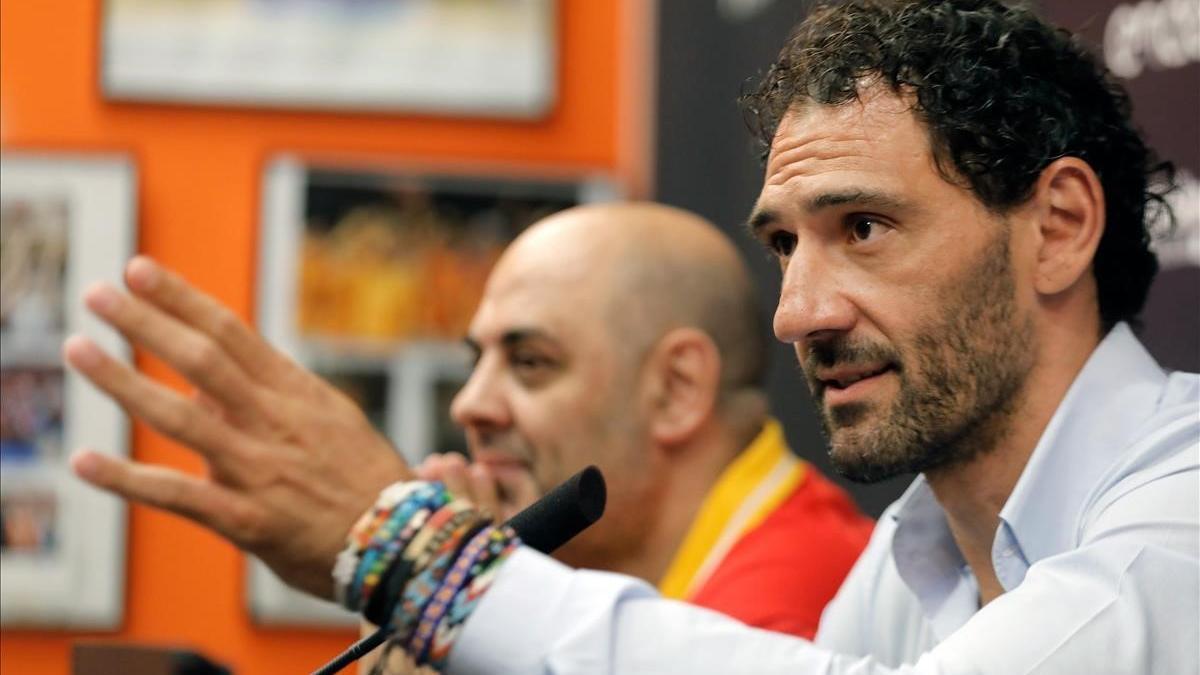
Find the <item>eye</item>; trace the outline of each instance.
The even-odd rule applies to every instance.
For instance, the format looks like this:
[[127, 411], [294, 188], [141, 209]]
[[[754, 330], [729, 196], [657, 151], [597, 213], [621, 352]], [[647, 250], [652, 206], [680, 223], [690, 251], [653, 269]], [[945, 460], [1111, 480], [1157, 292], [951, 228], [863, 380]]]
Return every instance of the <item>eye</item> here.
[[536, 354], [515, 353], [510, 356], [510, 362], [513, 367], [520, 370], [531, 370], [548, 366], [550, 363], [548, 359]]
[[557, 367], [557, 362], [541, 353], [521, 350], [510, 352], [509, 359], [509, 365], [516, 378], [528, 386], [535, 386], [547, 382], [552, 376]]
[[877, 238], [890, 228], [879, 220], [875, 218], [867, 216], [855, 216], [850, 219], [848, 224], [850, 243], [862, 243], [872, 239]]
[[782, 230], [777, 230], [768, 235], [767, 241], [767, 245], [771, 252], [780, 257], [789, 257], [793, 252], [796, 245], [796, 236], [790, 233]]

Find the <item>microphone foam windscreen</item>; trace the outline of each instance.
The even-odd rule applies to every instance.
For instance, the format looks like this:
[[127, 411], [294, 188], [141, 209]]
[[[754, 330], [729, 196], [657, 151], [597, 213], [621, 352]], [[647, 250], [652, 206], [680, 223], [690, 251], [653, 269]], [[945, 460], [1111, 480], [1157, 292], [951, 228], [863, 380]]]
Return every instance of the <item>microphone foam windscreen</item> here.
[[603, 515], [606, 501], [606, 485], [601, 473], [595, 465], [587, 467], [553, 489], [540, 499], [514, 516], [506, 523], [517, 532], [524, 544], [542, 553], [550, 553], [594, 523]]

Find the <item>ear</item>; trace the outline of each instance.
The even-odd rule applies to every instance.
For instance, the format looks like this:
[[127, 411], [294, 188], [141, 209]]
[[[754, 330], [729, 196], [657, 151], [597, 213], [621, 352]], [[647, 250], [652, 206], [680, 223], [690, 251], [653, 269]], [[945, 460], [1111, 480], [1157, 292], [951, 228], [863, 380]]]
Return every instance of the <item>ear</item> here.
[[650, 432], [655, 441], [665, 446], [676, 446], [692, 438], [712, 415], [715, 408], [720, 379], [721, 362], [718, 350], [712, 339], [704, 332], [694, 328], [681, 328], [670, 331], [659, 340], [649, 357], [644, 371], [649, 379]]
[[1042, 171], [1032, 197], [1038, 217], [1038, 244], [1035, 287], [1039, 294], [1052, 295], [1064, 292], [1089, 273], [1105, 224], [1105, 201], [1102, 187], [1093, 169], [1083, 160], [1073, 157], [1065, 157], [1054, 161]]

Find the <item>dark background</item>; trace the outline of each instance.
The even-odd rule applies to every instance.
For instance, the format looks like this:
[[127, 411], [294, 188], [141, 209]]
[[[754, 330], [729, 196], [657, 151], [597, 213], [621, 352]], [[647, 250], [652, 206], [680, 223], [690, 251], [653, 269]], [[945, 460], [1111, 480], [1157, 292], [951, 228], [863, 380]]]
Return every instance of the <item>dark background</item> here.
[[[797, 1], [747, 0], [659, 0], [656, 199], [702, 214], [726, 231], [746, 255], [761, 290], [765, 321], [768, 326], [779, 291], [778, 271], [741, 227], [760, 189], [761, 173], [757, 150], [735, 100], [771, 64], [793, 26], [803, 17], [805, 4]], [[1200, 209], [1194, 193], [1186, 194], [1175, 239], [1187, 238], [1187, 264], [1163, 271], [1155, 283], [1145, 315], [1144, 340], [1165, 366], [1200, 371], [1200, 251], [1195, 251]], [[1174, 68], [1148, 67], [1127, 82], [1136, 104], [1135, 117], [1159, 152], [1195, 176], [1200, 175], [1200, 67], [1193, 57], [1189, 65]], [[769, 389], [774, 414], [782, 420], [793, 449], [828, 474], [832, 474], [811, 401], [789, 346], [774, 344]], [[1102, 45], [1109, 16], [1120, 3], [1109, 0], [1089, 1], [1058, 0], [1041, 3], [1043, 17], [1080, 33], [1098, 48]], [[909, 476], [869, 486], [844, 483], [867, 512], [876, 517], [911, 481]], [[1151, 30], [1179, 30], [1179, 21], [1160, 21], [1161, 16], [1135, 17]], [[1178, 11], [1180, 3], [1166, 0], [1164, 9]]]

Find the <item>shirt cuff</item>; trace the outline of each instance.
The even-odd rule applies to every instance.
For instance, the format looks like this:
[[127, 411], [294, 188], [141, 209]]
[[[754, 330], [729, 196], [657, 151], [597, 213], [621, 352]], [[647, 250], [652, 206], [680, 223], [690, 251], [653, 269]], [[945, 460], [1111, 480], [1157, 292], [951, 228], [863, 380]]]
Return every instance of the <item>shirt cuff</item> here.
[[505, 561], [497, 577], [467, 621], [447, 662], [449, 672], [458, 675], [510, 675], [547, 672], [547, 659], [557, 643], [571, 635], [573, 627], [593, 625], [594, 615], [609, 612], [618, 601], [631, 597], [651, 597], [656, 595], [654, 589], [644, 582], [625, 576], [601, 572], [577, 571], [527, 547], [521, 547]]

